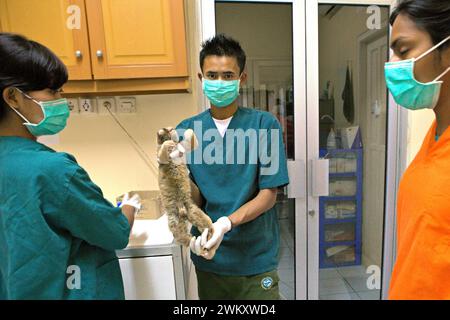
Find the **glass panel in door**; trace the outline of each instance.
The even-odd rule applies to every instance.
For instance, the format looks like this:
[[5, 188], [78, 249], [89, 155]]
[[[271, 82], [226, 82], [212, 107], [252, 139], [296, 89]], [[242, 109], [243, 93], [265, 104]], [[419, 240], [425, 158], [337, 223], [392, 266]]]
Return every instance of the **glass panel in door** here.
[[319, 8], [319, 120], [319, 153], [321, 158], [329, 159], [329, 196], [319, 198], [319, 299], [380, 299], [384, 218], [387, 114], [386, 109], [387, 101], [386, 88], [384, 80], [384, 64], [389, 56], [388, 35], [388, 7], [380, 7], [376, 10], [367, 10], [369, 6], [321, 4]]
[[[223, 33], [238, 40], [247, 54], [247, 65], [248, 81], [241, 91], [239, 104], [243, 107], [251, 108], [271, 112], [279, 121], [283, 129], [283, 136], [288, 159], [294, 159], [294, 111], [293, 76], [293, 26], [292, 21], [293, 5], [289, 3], [282, 3], [223, 1], [216, 1], [215, 7], [216, 33]], [[280, 228], [279, 274], [280, 278], [280, 294], [282, 298], [288, 300], [295, 299], [295, 261], [294, 257], [295, 249], [295, 200], [287, 198], [287, 188], [279, 190], [276, 206], [278, 213]]]

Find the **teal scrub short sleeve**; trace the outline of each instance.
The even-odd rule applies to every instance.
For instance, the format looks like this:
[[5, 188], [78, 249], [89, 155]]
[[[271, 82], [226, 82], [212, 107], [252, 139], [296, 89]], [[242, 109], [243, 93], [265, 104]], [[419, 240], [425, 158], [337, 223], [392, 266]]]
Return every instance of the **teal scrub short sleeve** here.
[[104, 197], [100, 188], [92, 182], [88, 175], [82, 168], [78, 167], [75, 172], [68, 181], [67, 190], [67, 195], [62, 208], [57, 214], [55, 224], [60, 227], [69, 231], [75, 237], [82, 239], [90, 244], [109, 251], [125, 248], [128, 244], [130, 232], [130, 226], [128, 220], [122, 213], [121, 209], [115, 207], [108, 201]]
[[259, 149], [258, 185], [260, 190], [281, 187], [289, 184], [289, 180], [287, 166], [285, 151], [285, 146], [283, 140], [283, 131], [277, 119], [271, 115], [271, 116], [263, 120], [262, 131], [260, 134]]

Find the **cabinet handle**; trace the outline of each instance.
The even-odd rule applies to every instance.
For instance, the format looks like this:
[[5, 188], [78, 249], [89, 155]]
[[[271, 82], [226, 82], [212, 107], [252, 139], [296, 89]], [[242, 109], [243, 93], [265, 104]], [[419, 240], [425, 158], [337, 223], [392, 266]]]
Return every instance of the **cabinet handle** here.
[[97, 50], [96, 54], [98, 58], [102, 58], [103, 56], [103, 51], [101, 50]]
[[75, 53], [76, 57], [79, 59], [83, 58], [82, 57], [82, 52], [79, 50], [78, 49]]

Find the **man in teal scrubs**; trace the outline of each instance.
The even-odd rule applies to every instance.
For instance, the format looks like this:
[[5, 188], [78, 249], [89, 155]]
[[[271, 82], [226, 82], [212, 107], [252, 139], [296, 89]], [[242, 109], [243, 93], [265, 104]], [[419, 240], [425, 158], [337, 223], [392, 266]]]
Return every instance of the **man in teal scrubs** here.
[[[248, 108], [239, 107], [237, 103], [240, 85], [245, 82], [247, 76], [244, 71], [246, 59], [245, 54], [238, 42], [224, 35], [218, 35], [204, 43], [200, 56], [201, 73], [199, 75], [205, 94], [211, 102], [211, 108], [198, 115], [183, 121], [176, 127], [180, 137], [186, 129], [193, 129], [199, 140], [199, 148], [186, 156], [192, 180], [199, 189], [194, 188], [194, 197], [214, 223], [214, 232], [210, 240], [205, 231], [201, 236], [194, 227], [195, 237], [191, 240], [192, 259], [196, 267], [200, 299], [278, 299], [279, 295], [277, 267], [279, 247], [279, 227], [277, 214], [274, 207], [278, 188], [285, 186], [289, 183], [282, 130], [277, 119], [270, 113]], [[202, 197], [196, 197], [198, 190]]]
[[56, 134], [64, 129], [70, 113], [66, 99], [61, 99], [60, 88], [66, 83], [68, 76], [66, 67], [50, 50], [35, 42], [18, 35], [0, 33], [0, 60], [9, 62], [0, 64], [0, 299], [124, 299], [124, 289], [118, 260], [114, 250], [127, 247], [131, 227], [134, 221], [134, 216], [140, 206], [138, 197], [125, 197], [120, 209], [114, 206], [104, 198], [101, 190], [93, 183], [88, 175], [70, 154], [56, 152], [36, 141], [39, 136]]

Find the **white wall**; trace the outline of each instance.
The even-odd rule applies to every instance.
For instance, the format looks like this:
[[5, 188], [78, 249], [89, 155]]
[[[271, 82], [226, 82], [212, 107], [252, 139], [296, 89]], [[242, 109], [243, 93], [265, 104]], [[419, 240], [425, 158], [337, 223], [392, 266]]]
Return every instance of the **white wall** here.
[[[147, 190], [158, 189], [157, 178], [152, 170], [148, 168], [135, 150], [128, 137], [109, 115], [101, 116], [97, 115], [91, 116], [74, 115], [70, 118], [68, 127], [60, 136], [60, 143], [52, 147], [59, 151], [69, 152], [75, 156], [81, 165], [90, 174], [92, 179], [102, 188], [106, 197], [111, 201], [120, 194], [133, 190]], [[192, 115], [195, 111], [195, 103], [192, 94], [177, 94], [179, 95], [137, 96], [137, 114], [131, 115], [116, 115], [123, 125], [137, 141], [156, 165], [156, 133], [159, 128], [169, 126], [176, 126], [181, 120]]]

